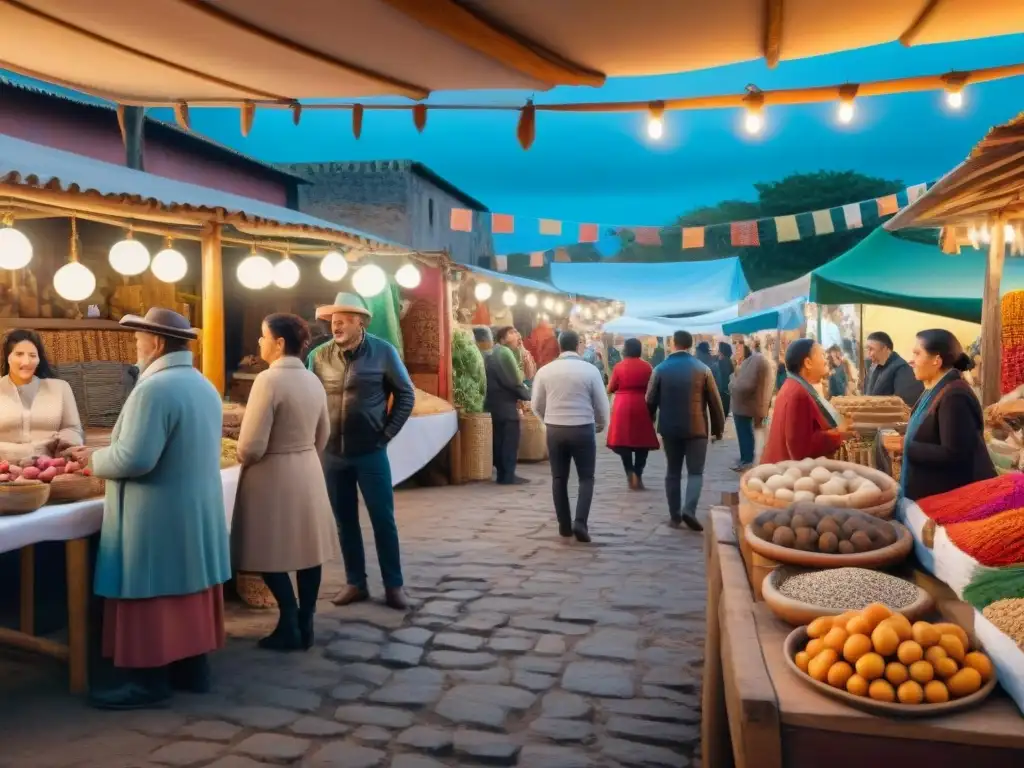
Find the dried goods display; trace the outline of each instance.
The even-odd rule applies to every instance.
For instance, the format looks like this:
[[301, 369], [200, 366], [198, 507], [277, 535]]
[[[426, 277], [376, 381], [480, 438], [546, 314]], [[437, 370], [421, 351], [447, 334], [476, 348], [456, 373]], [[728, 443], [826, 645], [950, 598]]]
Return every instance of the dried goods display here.
[[754, 534], [763, 540], [782, 547], [828, 554], [849, 554], [878, 550], [895, 544], [901, 536], [902, 527], [856, 510], [826, 507], [810, 502], [799, 502], [786, 510], [764, 512], [755, 519], [751, 526]]
[[238, 464], [237, 451], [237, 440], [225, 437], [221, 439], [221, 453], [220, 462], [221, 470]]
[[799, 461], [788, 461], [756, 467], [743, 476], [740, 489], [751, 501], [775, 508], [784, 508], [795, 502], [813, 502], [821, 506], [867, 510], [874, 514], [887, 517], [891, 512], [897, 490], [895, 482], [885, 474], [867, 467], [826, 459], [806, 459]]
[[1024, 598], [1010, 598], [996, 601], [985, 607], [981, 614], [997, 628], [1016, 643], [1019, 648], [1024, 652]]
[[46, 483], [50, 483], [60, 476], [69, 475], [77, 475], [90, 476], [92, 471], [65, 457], [36, 456], [23, 459], [17, 462], [0, 461], [0, 483], [21, 482], [37, 480]]
[[995, 687], [996, 675], [992, 662], [986, 654], [973, 647], [967, 632], [953, 623], [913, 622], [884, 604], [877, 602], [837, 616], [823, 616], [796, 630], [787, 638], [786, 651], [794, 672], [817, 688], [862, 708], [891, 714], [916, 716], [943, 713], [975, 704], [985, 698]]

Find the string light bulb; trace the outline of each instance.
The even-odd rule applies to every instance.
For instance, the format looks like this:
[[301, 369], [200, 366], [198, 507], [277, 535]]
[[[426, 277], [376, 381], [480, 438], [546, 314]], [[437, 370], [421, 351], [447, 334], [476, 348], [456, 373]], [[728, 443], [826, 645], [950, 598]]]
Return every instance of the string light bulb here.
[[565, 310], [565, 305], [563, 301], [559, 301], [555, 303], [555, 310], [556, 314], [560, 315], [564, 314]]
[[1010, 223], [1006, 223], [1003, 230], [1004, 234], [1004, 244], [1011, 244], [1014, 242], [1016, 235], [1016, 230], [1014, 226]]
[[153, 256], [150, 266], [153, 275], [159, 280], [166, 283], [175, 283], [184, 278], [187, 273], [188, 267], [185, 257], [173, 247], [171, 239], [167, 238], [163, 249]]
[[847, 84], [839, 88], [840, 103], [837, 112], [838, 121], [843, 124], [849, 124], [853, 121], [855, 114], [855, 108], [854, 101], [859, 86]]
[[375, 296], [381, 293], [387, 285], [387, 276], [383, 269], [373, 263], [361, 267], [353, 274], [352, 285], [355, 291], [360, 295], [367, 298]]
[[543, 308], [549, 312], [553, 310], [554, 306], [554, 300], [550, 296], [546, 296], [543, 301]]
[[765, 124], [763, 112], [764, 98], [763, 92], [756, 85], [747, 85], [747, 93], [743, 100], [745, 106], [744, 127], [747, 133], [751, 135], [756, 135], [761, 133]]
[[538, 298], [537, 294], [533, 293], [528, 293], [524, 298], [524, 303], [527, 307], [531, 308], [535, 308], [538, 304]]
[[418, 287], [421, 282], [421, 274], [418, 268], [414, 264], [408, 263], [398, 269], [395, 275], [395, 279], [399, 286], [410, 290]]
[[261, 290], [267, 287], [273, 282], [275, 274], [274, 265], [264, 256], [256, 252], [254, 244], [249, 255], [239, 263], [236, 272], [237, 279], [242, 286], [251, 290]]
[[510, 307], [514, 306], [518, 300], [517, 294], [510, 288], [504, 291], [502, 295], [502, 301], [505, 306]]
[[478, 282], [474, 289], [474, 296], [478, 302], [485, 302], [489, 300], [493, 292], [492, 286], [488, 283], [484, 282]]
[[96, 287], [96, 279], [91, 270], [79, 262], [78, 247], [77, 220], [73, 215], [71, 221], [71, 240], [69, 262], [57, 270], [53, 278], [53, 286], [58, 295], [68, 301], [77, 302], [85, 300], [92, 295]]
[[289, 289], [295, 286], [298, 282], [300, 277], [300, 273], [299, 269], [292, 259], [286, 254], [274, 267], [273, 280], [274, 285], [283, 289]]
[[11, 270], [24, 268], [31, 262], [33, 255], [33, 246], [27, 237], [21, 232], [13, 227], [13, 215], [8, 213], [3, 216], [3, 225], [0, 229], [0, 268]]
[[348, 272], [349, 266], [345, 257], [341, 252], [331, 250], [322, 257], [320, 264], [320, 272], [323, 278], [330, 282], [337, 282], [343, 279]]
[[945, 86], [945, 100], [948, 107], [956, 112], [964, 106], [964, 98], [963, 89], [967, 80], [967, 74], [962, 72], [948, 73], [944, 78]]
[[647, 125], [647, 133], [649, 138], [656, 141], [662, 139], [664, 134], [664, 102], [659, 101], [650, 103], [649, 110], [649, 115]]
[[126, 276], [134, 276], [139, 275], [149, 267], [151, 260], [150, 254], [145, 245], [134, 239], [134, 231], [129, 228], [124, 239], [116, 243], [111, 247], [108, 257], [111, 267], [120, 274]]

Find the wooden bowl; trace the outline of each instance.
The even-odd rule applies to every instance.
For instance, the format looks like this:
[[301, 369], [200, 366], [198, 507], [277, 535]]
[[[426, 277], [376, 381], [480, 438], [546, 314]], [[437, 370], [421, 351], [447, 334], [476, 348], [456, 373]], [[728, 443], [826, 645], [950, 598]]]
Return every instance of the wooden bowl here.
[[877, 569], [893, 565], [903, 561], [913, 549], [913, 536], [907, 528], [899, 523], [891, 521], [880, 521], [894, 527], [899, 537], [895, 543], [875, 550], [850, 554], [830, 554], [818, 552], [810, 552], [777, 545], [754, 534], [753, 522], [745, 527], [744, 536], [751, 549], [764, 557], [783, 564], [822, 569], [827, 568], [854, 567]]
[[0, 484], [0, 515], [14, 515], [30, 513], [36, 511], [48, 501], [50, 492], [50, 486], [40, 481], [20, 481]]
[[[806, 625], [820, 616], [837, 616], [849, 610], [857, 610], [864, 606], [851, 606], [840, 609], [823, 607], [792, 599], [782, 594], [778, 587], [781, 578], [806, 570], [784, 566], [774, 569], [762, 583], [762, 596], [764, 601], [776, 616], [792, 626]], [[917, 586], [918, 599], [909, 606], [896, 610], [912, 622], [919, 620], [931, 613], [934, 605], [932, 597], [924, 590]]]
[[814, 679], [799, 669], [794, 660], [795, 654], [807, 644], [808, 638], [806, 627], [798, 627], [789, 634], [784, 642], [784, 651], [787, 667], [805, 683], [823, 694], [836, 699], [850, 706], [872, 714], [890, 717], [911, 718], [930, 717], [950, 714], [977, 706], [987, 698], [995, 688], [997, 683], [995, 675], [974, 694], [944, 703], [911, 705], [876, 701], [870, 698], [857, 696]]
[[55, 504], [68, 503], [102, 496], [105, 491], [105, 480], [92, 475], [88, 476], [77, 474], [57, 476], [50, 484], [50, 491], [48, 503]]
[[[890, 518], [898, 498], [898, 483], [889, 475], [876, 469], [857, 464], [829, 459], [820, 459], [818, 464], [833, 472], [841, 472], [845, 470], [851, 470], [876, 484], [882, 492], [878, 503], [874, 506], [856, 510], [884, 519]], [[749, 487], [748, 482], [751, 478], [759, 477], [759, 467], [755, 467], [743, 474], [740, 479], [740, 494], [755, 504], [768, 508], [785, 509], [795, 502], [780, 500], [753, 490]], [[785, 470], [799, 463], [790, 459], [774, 463], [778, 468]]]

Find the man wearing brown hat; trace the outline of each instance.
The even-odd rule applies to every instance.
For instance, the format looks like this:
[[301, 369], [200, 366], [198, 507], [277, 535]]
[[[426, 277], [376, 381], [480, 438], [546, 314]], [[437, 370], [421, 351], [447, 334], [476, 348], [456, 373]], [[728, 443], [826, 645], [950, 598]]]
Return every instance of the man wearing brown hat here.
[[367, 600], [369, 596], [364, 549], [359, 520], [358, 492], [362, 493], [372, 525], [387, 605], [404, 610], [408, 604], [403, 589], [398, 532], [395, 520], [391, 471], [386, 448], [411, 415], [415, 401], [415, 389], [404, 365], [392, 344], [365, 332], [372, 315], [359, 296], [339, 292], [333, 304], [317, 308], [316, 318], [330, 321], [333, 338], [309, 352], [307, 367], [319, 377], [326, 390], [331, 421], [331, 435], [322, 459], [328, 491], [338, 527], [348, 584], [332, 601], [339, 606]]

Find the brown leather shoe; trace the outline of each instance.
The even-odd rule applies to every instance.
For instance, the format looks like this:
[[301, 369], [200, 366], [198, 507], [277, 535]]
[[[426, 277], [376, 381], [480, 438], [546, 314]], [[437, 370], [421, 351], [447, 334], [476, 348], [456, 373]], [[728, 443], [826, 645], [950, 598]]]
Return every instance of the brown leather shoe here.
[[409, 606], [408, 600], [403, 590], [400, 586], [399, 588], [389, 588], [385, 590], [385, 604], [389, 607], [398, 610], [407, 610]]
[[634, 475], [636, 481], [635, 484], [635, 490], [639, 491], [643, 491], [647, 490], [642, 480], [642, 477], [638, 475]]
[[630, 472], [628, 475], [628, 485], [631, 490], [638, 490], [638, 483], [639, 479], [635, 473]]
[[369, 599], [369, 592], [364, 588], [357, 587], [352, 585], [347, 585], [332, 599], [332, 603], [337, 606], [345, 606], [359, 602], [365, 601]]

